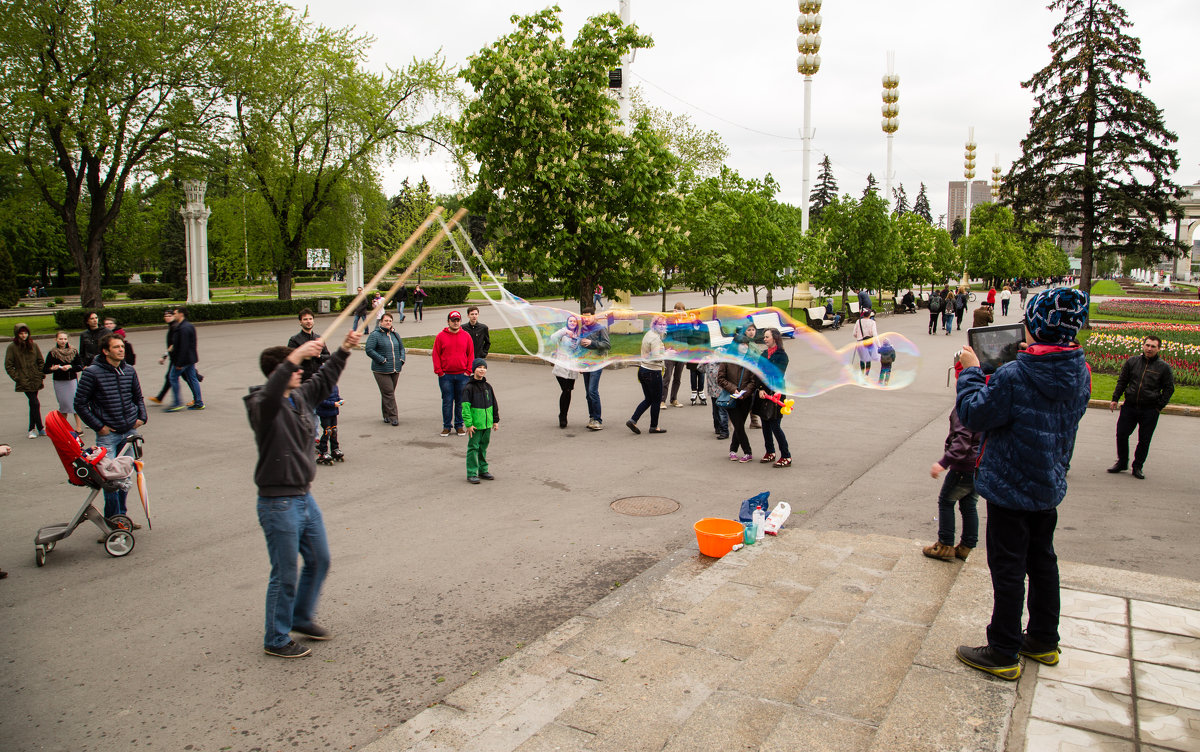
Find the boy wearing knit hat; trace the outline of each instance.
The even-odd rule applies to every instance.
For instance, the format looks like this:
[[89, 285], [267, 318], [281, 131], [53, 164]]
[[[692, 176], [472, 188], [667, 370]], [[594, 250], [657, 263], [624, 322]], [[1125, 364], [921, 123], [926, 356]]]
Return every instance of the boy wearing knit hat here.
[[487, 363], [483, 358], [475, 358], [472, 364], [472, 377], [462, 392], [462, 416], [468, 439], [466, 457], [467, 481], [476, 485], [482, 480], [494, 480], [495, 476], [490, 473], [486, 455], [492, 431], [499, 428], [498, 406], [492, 386], [486, 381]]
[[[1058, 506], [1066, 492], [1066, 477], [1078, 427], [1090, 399], [1090, 375], [1082, 349], [1074, 339], [1088, 316], [1088, 295], [1072, 288], [1054, 288], [1033, 297], [1024, 311], [1027, 348], [986, 379], [973, 350], [963, 347], [956, 405], [958, 416], [967, 429], [983, 433], [975, 480], [976, 491], [987, 500], [986, 546], [995, 602], [985, 646], [957, 648], [958, 659], [972, 667], [1013, 682], [1020, 676], [1020, 655], [1047, 665], [1058, 663], [1059, 573], [1053, 542]], [[1021, 632], [1025, 577], [1029, 579], [1027, 630]]]

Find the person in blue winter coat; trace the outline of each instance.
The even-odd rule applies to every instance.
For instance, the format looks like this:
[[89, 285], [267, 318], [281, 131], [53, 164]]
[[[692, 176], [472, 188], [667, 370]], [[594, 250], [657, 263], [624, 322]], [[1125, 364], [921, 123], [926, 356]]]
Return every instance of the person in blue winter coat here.
[[[1026, 349], [986, 379], [972, 348], [964, 346], [960, 359], [963, 369], [957, 384], [956, 412], [966, 429], [983, 433], [975, 480], [976, 491], [987, 500], [986, 540], [994, 603], [987, 644], [979, 647], [959, 646], [957, 658], [971, 667], [1013, 682], [1021, 675], [1020, 655], [1050, 666], [1059, 662], [1059, 571], [1053, 541], [1058, 507], [1067, 490], [1066, 476], [1073, 451], [1077, 429], [1090, 399], [1090, 375], [1083, 351], [1074, 338], [1088, 316], [1088, 295], [1072, 288], [1051, 288], [1032, 298], [1025, 310]], [[1029, 619], [1025, 632], [1021, 627], [1026, 576], [1029, 580], [1028, 603]]]
[[[943, 456], [931, 466], [930, 475], [935, 479], [946, 472], [938, 499], [939, 515], [937, 542], [923, 549], [923, 554], [928, 557], [945, 561], [966, 560], [978, 541], [978, 528], [977, 495], [974, 482], [975, 464], [980, 450], [980, 434], [966, 428], [959, 419], [956, 407], [949, 414], [949, 432], [945, 440]], [[955, 546], [955, 508], [957, 504], [962, 518], [962, 536], [959, 543]], [[956, 373], [961, 376], [962, 363], [955, 363]]]
[[338, 438], [338, 416], [340, 412], [340, 407], [344, 404], [337, 385], [335, 383], [330, 394], [318, 404], [315, 411], [320, 421], [321, 437], [318, 442], [317, 457], [316, 461], [320, 464], [330, 465], [335, 461], [340, 462], [344, 461], [344, 454], [340, 449]]

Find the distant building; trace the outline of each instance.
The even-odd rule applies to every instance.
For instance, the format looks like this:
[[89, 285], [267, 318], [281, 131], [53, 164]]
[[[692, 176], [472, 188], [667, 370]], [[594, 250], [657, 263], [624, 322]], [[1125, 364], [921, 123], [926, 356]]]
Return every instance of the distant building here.
[[[956, 220], [965, 218], [965, 206], [964, 208], [967, 181], [963, 180], [948, 182], [948, 203], [946, 221], [946, 229], [952, 229]], [[973, 180], [971, 191], [971, 207], [991, 201], [991, 190], [989, 182], [985, 180]]]

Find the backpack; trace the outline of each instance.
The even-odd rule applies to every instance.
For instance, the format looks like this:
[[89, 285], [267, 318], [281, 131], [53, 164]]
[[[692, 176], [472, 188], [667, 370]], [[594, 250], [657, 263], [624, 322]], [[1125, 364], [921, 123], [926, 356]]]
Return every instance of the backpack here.
[[929, 306], [930, 313], [938, 313], [942, 312], [944, 304], [943, 298], [938, 294], [934, 294], [930, 299]]

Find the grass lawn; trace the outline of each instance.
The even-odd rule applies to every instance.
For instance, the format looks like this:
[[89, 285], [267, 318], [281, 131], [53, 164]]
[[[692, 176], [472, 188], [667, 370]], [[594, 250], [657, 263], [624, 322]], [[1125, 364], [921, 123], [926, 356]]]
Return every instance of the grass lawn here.
[[1114, 296], [1124, 296], [1125, 292], [1117, 282], [1110, 280], [1100, 280], [1092, 282], [1091, 294], [1095, 295]]
[[[1117, 378], [1117, 374], [1105, 374], [1093, 373], [1092, 378], [1092, 399], [1110, 400], [1115, 387]], [[1200, 387], [1188, 386], [1176, 386], [1169, 404], [1195, 406], [1200, 406]]]

